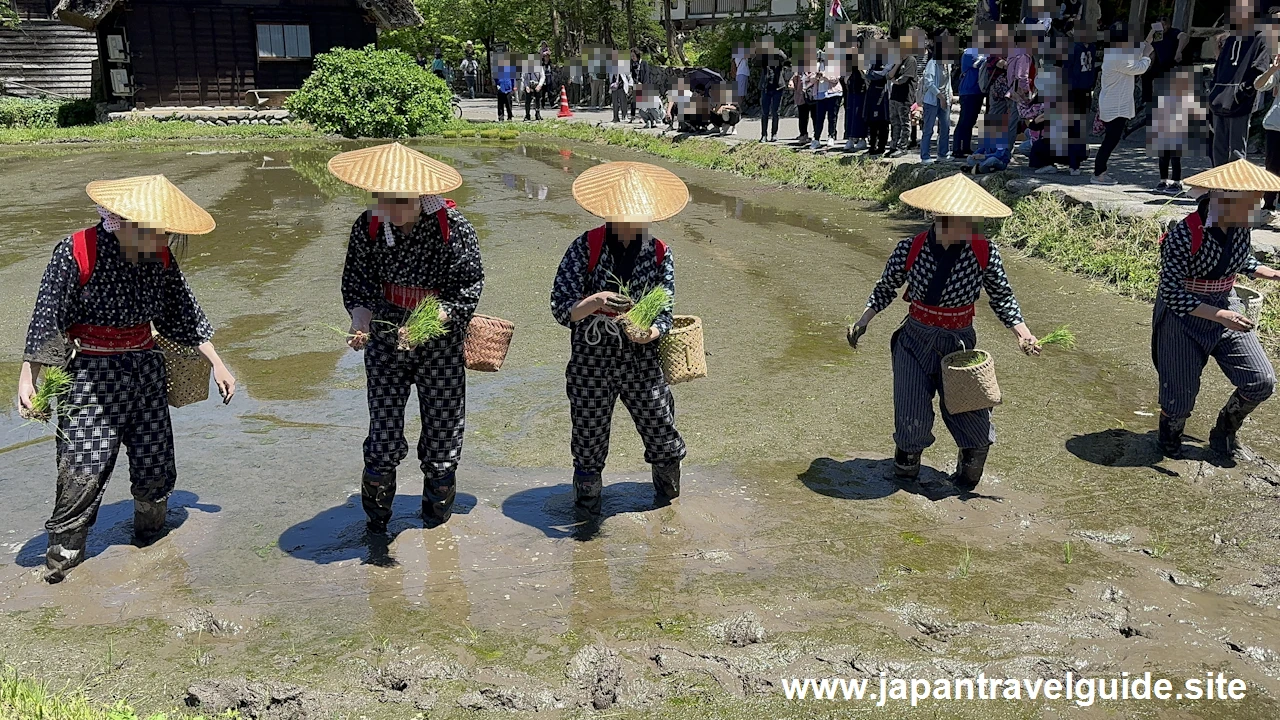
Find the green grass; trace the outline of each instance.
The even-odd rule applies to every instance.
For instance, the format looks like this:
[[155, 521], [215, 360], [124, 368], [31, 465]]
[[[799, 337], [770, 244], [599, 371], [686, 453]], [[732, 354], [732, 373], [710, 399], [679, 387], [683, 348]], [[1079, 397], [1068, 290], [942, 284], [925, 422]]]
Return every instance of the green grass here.
[[[123, 699], [109, 706], [92, 702], [79, 692], [53, 689], [50, 685], [20, 676], [15, 668], [5, 665], [0, 671], [0, 720], [171, 720], [179, 720], [177, 715], [171, 716], [161, 713], [146, 715], [140, 714]], [[225, 720], [235, 720], [240, 717], [237, 713], [228, 712], [215, 717]], [[203, 720], [206, 716], [184, 716], [192, 720]]]
[[118, 143], [160, 140], [270, 138], [322, 138], [327, 136], [302, 123], [293, 123], [279, 126], [263, 125], [230, 125], [226, 126], [198, 125], [193, 122], [142, 120], [130, 122], [115, 122], [96, 125], [61, 128], [0, 128], [0, 145], [87, 142]]

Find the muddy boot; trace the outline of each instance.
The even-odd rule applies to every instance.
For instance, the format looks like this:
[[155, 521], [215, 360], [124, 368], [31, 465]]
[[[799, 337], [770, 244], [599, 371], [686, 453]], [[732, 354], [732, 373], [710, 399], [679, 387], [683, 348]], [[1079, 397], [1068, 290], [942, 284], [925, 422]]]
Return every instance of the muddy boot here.
[[1170, 418], [1162, 413], [1159, 420], [1158, 441], [1160, 451], [1166, 458], [1177, 459], [1182, 458], [1182, 438], [1187, 418]]
[[673, 500], [679, 497], [680, 493], [681, 461], [677, 460], [669, 463], [656, 463], [652, 465], [652, 481], [654, 486], [656, 504], [660, 506], [668, 505]]
[[456, 475], [453, 471], [442, 477], [434, 480], [424, 478], [424, 493], [422, 507], [422, 515], [425, 527], [430, 528], [437, 527], [447, 522], [450, 518], [456, 494]]
[[900, 479], [913, 480], [918, 478], [920, 472], [921, 462], [921, 453], [909, 453], [900, 449], [895, 449], [894, 468], [894, 476]]
[[962, 491], [968, 493], [974, 491], [982, 478], [984, 467], [988, 456], [989, 446], [984, 447], [961, 449], [959, 452], [957, 470], [947, 479], [951, 484]]
[[1231, 463], [1253, 460], [1252, 453], [1237, 442], [1237, 434], [1246, 417], [1261, 404], [1248, 400], [1235, 391], [1219, 413], [1215, 427], [1210, 431], [1209, 442], [1211, 450], [1222, 459]]
[[384, 534], [392, 515], [392, 506], [396, 490], [396, 474], [394, 470], [384, 474], [379, 474], [367, 469], [363, 472], [361, 493], [362, 505], [368, 518], [366, 527], [371, 534]]
[[156, 502], [152, 502], [135, 499], [135, 505], [133, 531], [133, 540], [135, 545], [139, 547], [145, 547], [153, 543], [163, 536], [168, 504], [167, 498]]
[[591, 528], [597, 527], [600, 523], [602, 514], [602, 477], [600, 473], [584, 473], [575, 470], [573, 482], [575, 499], [574, 503], [575, 521], [584, 527]]
[[49, 544], [46, 554], [46, 568], [43, 578], [49, 583], [57, 583], [62, 581], [70, 570], [85, 560], [85, 549], [88, 531], [88, 527], [65, 533], [50, 533], [49, 538]]

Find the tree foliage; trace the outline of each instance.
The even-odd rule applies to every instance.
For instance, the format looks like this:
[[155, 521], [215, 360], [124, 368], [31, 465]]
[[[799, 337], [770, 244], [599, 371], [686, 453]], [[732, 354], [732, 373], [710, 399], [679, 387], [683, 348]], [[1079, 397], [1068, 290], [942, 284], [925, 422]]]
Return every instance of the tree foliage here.
[[399, 50], [379, 50], [371, 45], [359, 50], [339, 48], [316, 56], [314, 71], [303, 84], [302, 88], [287, 99], [286, 107], [299, 118], [312, 124], [322, 131], [336, 133], [349, 137], [397, 137], [423, 135], [437, 131], [452, 118], [450, 100], [452, 93], [443, 81], [418, 65], [410, 55]]
[[0, 29], [12, 29], [18, 27], [20, 22], [20, 18], [12, 4], [7, 0], [0, 0]]

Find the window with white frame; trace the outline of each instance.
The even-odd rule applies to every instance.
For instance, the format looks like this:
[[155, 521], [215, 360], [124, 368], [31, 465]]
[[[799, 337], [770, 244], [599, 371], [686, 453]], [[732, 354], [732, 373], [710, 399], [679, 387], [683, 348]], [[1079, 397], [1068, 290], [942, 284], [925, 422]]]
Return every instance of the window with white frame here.
[[258, 57], [262, 59], [306, 59], [312, 56], [308, 25], [273, 24], [259, 23], [257, 27], [257, 35]]

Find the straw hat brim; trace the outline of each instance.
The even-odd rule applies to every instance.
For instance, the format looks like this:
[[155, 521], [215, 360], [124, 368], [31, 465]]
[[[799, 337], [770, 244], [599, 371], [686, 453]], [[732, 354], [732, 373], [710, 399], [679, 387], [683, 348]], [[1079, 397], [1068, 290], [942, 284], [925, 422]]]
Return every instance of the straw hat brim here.
[[126, 220], [171, 234], [194, 235], [207, 234], [215, 229], [216, 224], [211, 215], [187, 196], [162, 174], [121, 179], [90, 182], [86, 188], [87, 194], [95, 203]]
[[343, 182], [370, 192], [400, 195], [439, 195], [456, 189], [463, 184], [463, 179], [457, 169], [397, 142], [342, 153], [330, 159], [328, 166], [329, 172]]
[[965, 175], [958, 173], [950, 176], [904, 192], [899, 197], [901, 202], [937, 216], [946, 216], [984, 218], [1004, 218], [1012, 215], [1011, 209]]
[[644, 223], [666, 220], [680, 213], [689, 202], [689, 190], [680, 178], [668, 170], [648, 163], [630, 162], [608, 162], [588, 169], [576, 178], [572, 187], [573, 197], [587, 212], [611, 222], [625, 222]]
[[1185, 185], [1206, 190], [1255, 193], [1280, 192], [1280, 177], [1242, 158], [1197, 174], [1182, 181]]

